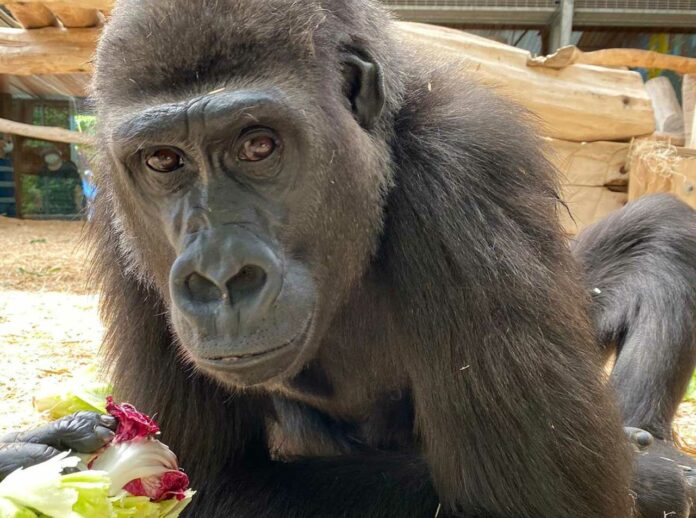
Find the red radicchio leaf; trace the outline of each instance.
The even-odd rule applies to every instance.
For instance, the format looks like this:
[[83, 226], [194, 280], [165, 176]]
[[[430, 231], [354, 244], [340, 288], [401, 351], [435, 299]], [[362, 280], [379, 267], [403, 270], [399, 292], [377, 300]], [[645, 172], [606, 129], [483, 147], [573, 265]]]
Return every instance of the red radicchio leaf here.
[[108, 396], [106, 408], [107, 412], [118, 420], [118, 427], [113, 442], [117, 443], [130, 441], [139, 438], [145, 438], [158, 433], [160, 429], [156, 423], [148, 416], [136, 410], [132, 405], [125, 403], [121, 405], [115, 404], [112, 396]]
[[129, 493], [134, 496], [148, 496], [152, 501], [157, 502], [173, 499], [181, 501], [186, 498], [185, 492], [189, 486], [189, 481], [188, 477], [184, 472], [178, 471], [168, 471], [160, 476], [156, 476], [139, 479], [130, 482], [123, 488]]

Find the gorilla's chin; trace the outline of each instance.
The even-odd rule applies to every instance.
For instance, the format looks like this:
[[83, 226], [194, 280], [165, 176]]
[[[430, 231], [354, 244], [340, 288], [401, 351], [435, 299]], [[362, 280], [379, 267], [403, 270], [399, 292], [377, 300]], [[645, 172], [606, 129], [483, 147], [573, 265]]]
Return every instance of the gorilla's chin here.
[[[281, 343], [268, 343], [264, 349], [255, 349], [249, 352], [239, 352], [239, 347], [233, 342], [220, 338], [199, 343], [193, 348], [186, 347], [196, 366], [210, 376], [224, 384], [235, 387], [243, 387], [273, 383], [289, 376], [294, 372], [294, 367], [301, 363], [301, 358], [311, 342], [311, 334], [313, 318], [310, 316], [294, 337]], [[224, 350], [233, 351], [226, 355], [202, 357], [198, 354], [192, 353], [192, 349], [197, 350]]]
[[[315, 283], [307, 266], [297, 261], [277, 259], [274, 251], [266, 254], [274, 260], [264, 260], [259, 253], [242, 268], [235, 266], [231, 269], [237, 272], [228, 282], [219, 282], [214, 274], [229, 268], [224, 260], [217, 261], [222, 267], [205, 269], [204, 274], [190, 273], [192, 263], [184, 255], [172, 267], [170, 290], [172, 296], [171, 321], [186, 355], [198, 368], [227, 385], [244, 386], [270, 383], [289, 374], [292, 366], [299, 363], [307, 346], [319, 304]], [[236, 253], [244, 252], [243, 247], [236, 247]], [[231, 277], [225, 273], [222, 278]]]

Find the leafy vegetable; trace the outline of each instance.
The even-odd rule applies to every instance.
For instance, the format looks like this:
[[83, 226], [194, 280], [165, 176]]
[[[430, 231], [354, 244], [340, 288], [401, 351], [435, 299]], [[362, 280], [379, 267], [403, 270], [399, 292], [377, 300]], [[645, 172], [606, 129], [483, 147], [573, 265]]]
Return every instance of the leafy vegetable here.
[[41, 391], [34, 397], [33, 403], [36, 410], [47, 415], [47, 417], [54, 420], [81, 411], [91, 411], [106, 414], [106, 397], [113, 391], [109, 383], [94, 381], [96, 374], [96, 368], [90, 368], [79, 372], [71, 383], [58, 385], [49, 385], [42, 387]]
[[125, 442], [158, 434], [160, 430], [157, 424], [148, 416], [136, 410], [132, 405], [125, 403], [118, 405], [114, 403], [113, 397], [109, 396], [106, 399], [106, 411], [118, 420], [118, 426], [114, 440], [115, 443]]
[[148, 496], [132, 496], [122, 490], [114, 497], [108, 497], [111, 480], [105, 472], [92, 470], [61, 475], [62, 468], [78, 466], [78, 457], [69, 457], [66, 452], [46, 462], [26, 469], [17, 470], [0, 483], [0, 518], [135, 518], [177, 518], [194, 497], [194, 491], [184, 491], [181, 501], [175, 498], [160, 502], [152, 502]]
[[54, 518], [110, 518], [110, 504], [107, 499], [108, 495], [109, 479], [105, 473], [92, 471], [77, 473], [73, 475], [61, 475], [64, 468], [75, 468], [81, 460], [76, 457], [71, 457], [65, 452], [43, 463], [24, 469], [19, 469], [12, 473], [0, 483], [0, 497], [13, 504], [18, 508], [13, 515], [8, 512], [7, 516], [14, 518], [33, 515], [27, 514], [26, 509]]
[[86, 468], [79, 457], [64, 453], [46, 462], [30, 468], [17, 470], [0, 483], [0, 518], [177, 518], [192, 499], [195, 493], [189, 489], [189, 477], [179, 469], [176, 455], [165, 445], [154, 438], [160, 433], [155, 421], [128, 404], [117, 405], [109, 395], [111, 387], [105, 383], [84, 381], [93, 378], [93, 369], [77, 375], [75, 382], [66, 388], [49, 388], [34, 399], [34, 406], [53, 420], [81, 411], [90, 411], [113, 415], [119, 421], [114, 441], [90, 459], [89, 469], [62, 476], [64, 468]]
[[[94, 469], [107, 472], [111, 480], [110, 494], [114, 496], [124, 488], [136, 496], [147, 496], [156, 501], [167, 499], [172, 497], [182, 499], [185, 491], [188, 487], [188, 477], [183, 473], [178, 471], [177, 458], [165, 444], [153, 439], [143, 439], [122, 443], [112, 444], [98, 457], [93, 462], [90, 467]], [[175, 472], [175, 477], [168, 476]]]

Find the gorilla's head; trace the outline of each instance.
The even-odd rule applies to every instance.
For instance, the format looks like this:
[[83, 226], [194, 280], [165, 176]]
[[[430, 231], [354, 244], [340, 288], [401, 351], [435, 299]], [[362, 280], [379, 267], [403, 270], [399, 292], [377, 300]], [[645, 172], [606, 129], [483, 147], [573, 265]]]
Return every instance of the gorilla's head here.
[[389, 20], [378, 9], [356, 12], [342, 5], [343, 20], [336, 18], [326, 1], [296, 3], [280, 0], [153, 1], [123, 0], [119, 4], [99, 46], [94, 87], [100, 125], [100, 147], [102, 152], [101, 203], [107, 206], [120, 240], [124, 272], [156, 287], [169, 312], [172, 326], [186, 357], [201, 369], [230, 386], [269, 383], [298, 371], [314, 354], [332, 316], [366, 268], [378, 244], [383, 221], [384, 198], [390, 182], [389, 128], [398, 87], [385, 71], [386, 51], [384, 29]]

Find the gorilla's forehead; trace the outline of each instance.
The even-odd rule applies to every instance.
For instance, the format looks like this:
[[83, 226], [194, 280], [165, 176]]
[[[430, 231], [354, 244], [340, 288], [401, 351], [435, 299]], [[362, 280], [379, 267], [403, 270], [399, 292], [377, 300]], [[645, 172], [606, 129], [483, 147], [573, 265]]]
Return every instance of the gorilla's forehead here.
[[120, 111], [119, 117], [111, 120], [113, 129], [108, 139], [117, 147], [125, 149], [141, 147], [143, 142], [182, 141], [196, 142], [203, 135], [226, 135], [231, 128], [253, 121], [271, 119], [293, 124], [293, 128], [310, 126], [309, 111], [295, 106], [292, 96], [287, 95], [286, 91], [274, 88], [248, 90], [222, 89], [218, 91], [177, 102], [170, 102], [139, 109], [137, 107], [129, 111]]
[[257, 77], [301, 69], [307, 75], [318, 76], [310, 70], [327, 59], [317, 55], [317, 48], [324, 52], [332, 46], [314, 40], [319, 39], [341, 40], [340, 31], [323, 30], [330, 16], [317, 2], [296, 2], [285, 0], [207, 0], [193, 2], [189, 0], [123, 0], [118, 3], [100, 44], [97, 59], [95, 87], [99, 93], [105, 93], [107, 82], [110, 90], [119, 89], [123, 92], [174, 90], [196, 83], [214, 84], [235, 77]]

